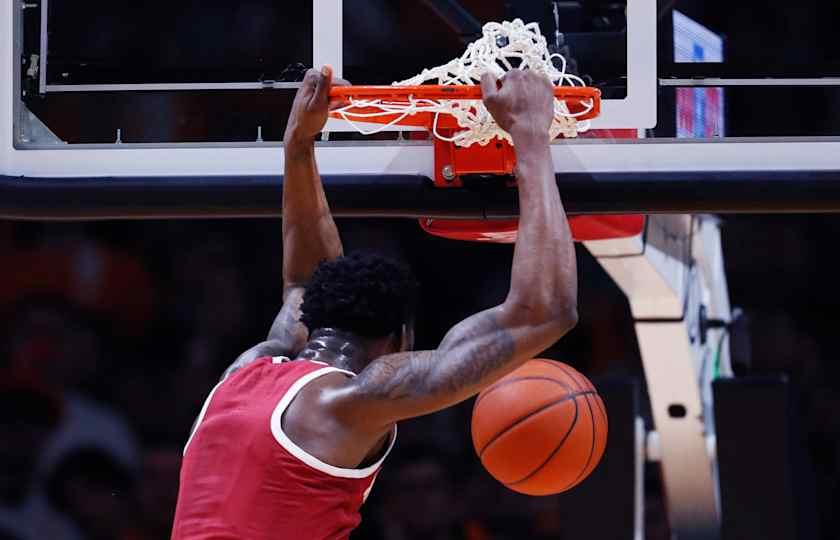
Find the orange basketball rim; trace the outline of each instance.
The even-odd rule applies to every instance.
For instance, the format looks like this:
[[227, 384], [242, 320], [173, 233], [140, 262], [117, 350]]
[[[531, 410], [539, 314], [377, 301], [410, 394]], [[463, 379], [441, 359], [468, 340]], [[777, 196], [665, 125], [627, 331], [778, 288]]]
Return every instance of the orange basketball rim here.
[[[429, 112], [382, 114], [389, 106], [404, 107], [418, 100], [480, 100], [483, 94], [479, 85], [424, 85], [419, 86], [339, 86], [331, 89], [331, 98], [360, 103], [344, 110], [342, 114], [332, 113], [331, 117], [358, 122], [418, 127], [450, 137], [462, 128], [452, 115]], [[472, 174], [488, 174], [511, 175], [515, 166], [515, 151], [508, 142], [500, 141], [484, 146], [459, 147], [451, 141], [434, 138], [435, 150], [435, 186], [441, 188], [462, 188], [461, 177]], [[427, 218], [419, 220], [421, 226], [428, 234], [454, 240], [493, 243], [515, 243], [518, 231], [518, 220], [444, 220]], [[577, 216], [569, 219], [573, 237], [577, 242], [637, 236], [643, 231], [645, 220], [643, 216], [612, 215], [608, 216]], [[578, 122], [596, 118], [601, 111], [601, 94], [598, 89], [589, 87], [557, 86], [554, 91], [555, 97], [565, 103], [570, 113]]]

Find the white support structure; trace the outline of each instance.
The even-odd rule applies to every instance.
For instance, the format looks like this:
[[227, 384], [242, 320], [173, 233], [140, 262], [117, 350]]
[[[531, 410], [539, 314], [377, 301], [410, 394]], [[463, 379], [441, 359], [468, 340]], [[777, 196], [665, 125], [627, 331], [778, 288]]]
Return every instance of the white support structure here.
[[[14, 129], [24, 108], [20, 95], [20, 56], [23, 36], [21, 14], [28, 3], [17, 0], [1, 0], [0, 5], [0, 73], [12, 75], [0, 77], [0, 174], [40, 177], [175, 176], [270, 175], [282, 170], [283, 154], [280, 143], [130, 144], [68, 145], [40, 144], [24, 141]], [[559, 142], [551, 147], [557, 173], [728, 171], [815, 171], [836, 170], [840, 153], [840, 138], [799, 138], [711, 139], [707, 140], [663, 139], [631, 140], [626, 141], [586, 139]], [[656, 65], [655, 58], [656, 2], [652, 0], [634, 0], [628, 4], [628, 40], [629, 96], [623, 100], [605, 100], [603, 117], [592, 128], [642, 127], [649, 125], [656, 107]], [[434, 151], [431, 144], [412, 141], [372, 141], [361, 143], [322, 143], [317, 147], [319, 165], [323, 174], [419, 174], [434, 178]], [[343, 54], [341, 34], [343, 2], [338, 0], [313, 0], [315, 65], [329, 63], [341, 74]], [[328, 130], [337, 131], [352, 129], [334, 120]], [[41, 67], [39, 77], [46, 71]]]
[[720, 538], [720, 514], [715, 447], [707, 443], [714, 438], [711, 382], [716, 374], [731, 375], [724, 329], [701, 330], [701, 310], [708, 318], [728, 322], [731, 318], [717, 218], [708, 216], [670, 215], [649, 217], [644, 233], [634, 238], [589, 242], [585, 245], [628, 297], [635, 324], [657, 435], [657, 453], [662, 469], [671, 527], [675, 537], [681, 540], [707, 540]]
[[343, 49], [343, 20], [344, 0], [313, 0], [313, 67], [318, 68], [325, 65], [332, 66], [335, 77], [343, 77], [343, 64], [344, 60]]

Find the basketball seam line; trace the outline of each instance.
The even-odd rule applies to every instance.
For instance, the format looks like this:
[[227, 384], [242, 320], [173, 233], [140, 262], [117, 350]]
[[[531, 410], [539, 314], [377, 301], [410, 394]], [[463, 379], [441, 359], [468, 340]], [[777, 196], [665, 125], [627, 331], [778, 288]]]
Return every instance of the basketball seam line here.
[[609, 423], [605, 408], [601, 399], [600, 399], [595, 402], [599, 411], [601, 414], [604, 420], [607, 425]]
[[[531, 417], [559, 404], [572, 400], [582, 395], [596, 394], [594, 390], [565, 395], [564, 397], [549, 403], [530, 413], [516, 420], [499, 433], [495, 435], [492, 439], [485, 444], [482, 449], [478, 452], [479, 458], [482, 458], [487, 449], [502, 436]], [[577, 410], [576, 412], [575, 419], [572, 425], [576, 422], [577, 414]]]
[[[575, 384], [580, 386], [580, 389], [584, 389], [586, 387], [573, 375], [575, 374], [568, 371], [564, 365], [560, 363], [556, 363], [558, 368], [566, 374], [571, 380], [575, 382]], [[589, 382], [589, 386], [592, 386], [591, 381], [586, 380]], [[548, 362], [544, 360], [540, 361]]]
[[[592, 441], [589, 455], [583, 469], [575, 480], [561, 490], [561, 492], [569, 489], [578, 483], [589, 465], [594, 452], [595, 438], [595, 422], [593, 410], [588, 398], [589, 394], [597, 394], [597, 392], [582, 392], [577, 395], [587, 395], [586, 400], [588, 408], [590, 412], [590, 418], [592, 422]], [[543, 467], [553, 459], [556, 454], [560, 449], [576, 424], [578, 410], [578, 406], [575, 395], [576, 415], [569, 433], [560, 442], [548, 459], [523, 479], [509, 485], [517, 484], [525, 481], [531, 478]], [[584, 388], [585, 386], [562, 363], [549, 361], [544, 359], [534, 359], [540, 362], [554, 366], [560, 369], [577, 386]], [[599, 411], [603, 413], [599, 405]], [[588, 386], [592, 387], [591, 381]]]
[[594, 412], [587, 396], [586, 399], [587, 406], [589, 410], [592, 427], [592, 440], [589, 455], [584, 466], [575, 480], [563, 490], [573, 487], [580, 482], [591, 462], [594, 453], [596, 434], [596, 430]]
[[483, 391], [474, 404], [474, 408], [478, 406], [480, 402], [492, 392], [515, 382], [530, 380], [539, 380], [548, 381], [559, 385], [569, 392], [572, 392], [573, 389], [568, 385], [563, 382], [547, 376], [538, 376], [535, 375], [529, 376], [518, 377], [501, 381]]
[[579, 415], [579, 406], [575, 397], [572, 402], [575, 404], [575, 415], [571, 425], [566, 433], [554, 449], [544, 461], [531, 472], [521, 479], [514, 482], [506, 483], [507, 486], [513, 486], [524, 482], [530, 479], [538, 473], [545, 465], [551, 461], [564, 444], [575, 428]]

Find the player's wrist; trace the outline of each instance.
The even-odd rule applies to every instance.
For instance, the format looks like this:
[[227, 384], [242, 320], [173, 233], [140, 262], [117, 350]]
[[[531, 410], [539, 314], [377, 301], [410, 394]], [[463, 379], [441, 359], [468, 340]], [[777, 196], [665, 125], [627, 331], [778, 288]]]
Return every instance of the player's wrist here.
[[548, 133], [542, 132], [520, 132], [513, 136], [516, 155], [516, 165], [514, 173], [518, 178], [541, 177], [543, 172], [551, 168], [550, 165], [552, 161], [549, 144], [550, 140]]
[[550, 135], [547, 129], [541, 129], [532, 123], [523, 122], [523, 123], [514, 124], [509, 131], [516, 147], [538, 147], [547, 146], [550, 141]]
[[283, 142], [284, 142], [284, 149], [287, 157], [296, 153], [307, 153], [314, 147], [314, 136], [310, 135], [298, 128], [291, 125], [286, 131]]
[[518, 162], [524, 162], [526, 158], [533, 157], [543, 158], [549, 151], [550, 136], [548, 132], [534, 129], [532, 127], [511, 131], [511, 134], [516, 151]]

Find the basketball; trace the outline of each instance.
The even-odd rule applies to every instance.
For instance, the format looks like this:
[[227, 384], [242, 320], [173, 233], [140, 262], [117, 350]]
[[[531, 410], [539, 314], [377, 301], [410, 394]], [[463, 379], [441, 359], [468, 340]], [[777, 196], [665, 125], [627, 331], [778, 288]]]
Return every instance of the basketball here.
[[474, 405], [471, 430], [474, 447], [483, 465], [492, 476], [512, 490], [529, 495], [550, 495], [567, 491], [582, 482], [597, 466], [604, 452], [607, 440], [608, 422], [605, 407], [592, 383], [578, 371], [560, 362], [537, 359], [528, 362], [480, 393]]

